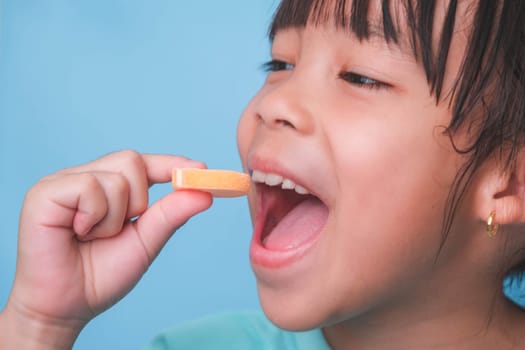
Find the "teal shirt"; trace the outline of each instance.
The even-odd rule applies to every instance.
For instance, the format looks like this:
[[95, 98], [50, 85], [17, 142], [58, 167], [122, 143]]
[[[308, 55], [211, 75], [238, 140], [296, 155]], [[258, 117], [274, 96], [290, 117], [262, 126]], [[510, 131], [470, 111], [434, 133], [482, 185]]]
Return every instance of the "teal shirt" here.
[[330, 350], [320, 329], [303, 332], [289, 332], [278, 328], [265, 317], [262, 312], [253, 312], [244, 312], [228, 313], [210, 316], [199, 320], [188, 322], [162, 333], [156, 337], [146, 350], [177, 350], [202, 349], [225, 350], [268, 350], [272, 349], [301, 350]]

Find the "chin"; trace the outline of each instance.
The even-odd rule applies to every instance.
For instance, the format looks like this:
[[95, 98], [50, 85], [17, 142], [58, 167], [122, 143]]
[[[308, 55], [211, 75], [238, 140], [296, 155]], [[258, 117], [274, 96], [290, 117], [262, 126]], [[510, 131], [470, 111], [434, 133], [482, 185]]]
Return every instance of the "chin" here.
[[315, 302], [310, 302], [306, 297], [295, 295], [275, 292], [268, 290], [263, 286], [258, 285], [259, 297], [262, 308], [266, 316], [273, 324], [282, 329], [295, 332], [306, 331], [324, 326], [329, 323], [329, 318], [323, 311], [322, 304]]

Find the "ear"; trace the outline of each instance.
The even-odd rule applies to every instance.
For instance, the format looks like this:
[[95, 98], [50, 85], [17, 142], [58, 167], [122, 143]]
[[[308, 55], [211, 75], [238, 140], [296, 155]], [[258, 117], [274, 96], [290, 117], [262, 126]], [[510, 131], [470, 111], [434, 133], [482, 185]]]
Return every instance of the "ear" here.
[[492, 158], [486, 163], [480, 173], [478, 188], [479, 199], [476, 210], [477, 214], [483, 221], [487, 220], [491, 212], [495, 211], [495, 220], [498, 225], [519, 224], [525, 224], [525, 151], [521, 150], [518, 154], [514, 168], [504, 171], [500, 161]]

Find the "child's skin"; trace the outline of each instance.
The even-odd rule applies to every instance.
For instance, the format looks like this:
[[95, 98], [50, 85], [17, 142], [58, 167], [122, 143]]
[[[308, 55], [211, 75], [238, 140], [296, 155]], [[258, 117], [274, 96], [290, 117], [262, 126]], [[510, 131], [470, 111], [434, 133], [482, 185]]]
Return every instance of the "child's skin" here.
[[[416, 61], [407, 45], [388, 45], [381, 39], [361, 42], [350, 34], [327, 26], [278, 30], [272, 48], [272, 59], [288, 64], [274, 64], [265, 84], [246, 109], [239, 123], [238, 140], [240, 155], [246, 170], [278, 174], [292, 179], [319, 197], [329, 211], [326, 225], [305, 248], [300, 258], [285, 260], [282, 252], [269, 250], [255, 238], [250, 252], [264, 311], [271, 320], [283, 328], [297, 331], [322, 326], [327, 340], [334, 349], [378, 350], [385, 349], [520, 349], [525, 347], [525, 314], [505, 299], [500, 290], [505, 266], [524, 259], [514, 254], [517, 247], [525, 247], [525, 162], [521, 154], [512, 173], [502, 172], [503, 165], [498, 157], [492, 157], [476, 172], [441, 251], [443, 216], [450, 187], [465, 158], [454, 150], [448, 137], [441, 132], [452, 116], [447, 99], [436, 105], [420, 63]], [[204, 166], [182, 158], [120, 152], [41, 180], [28, 194], [21, 215], [19, 257], [14, 287], [5, 310], [0, 315], [0, 329], [9, 329], [0, 336], [0, 348], [69, 348], [87, 321], [116, 302], [132, 288], [173, 231], [193, 215], [209, 207], [212, 199], [202, 192], [173, 192], [146, 210], [148, 185], [168, 181], [173, 166]], [[450, 90], [464, 54], [466, 36], [458, 26], [451, 48], [443, 91]], [[260, 228], [265, 208], [264, 186], [254, 186], [248, 198], [256, 232]], [[496, 211], [501, 233], [492, 240], [484, 233], [489, 212]], [[468, 26], [467, 2], [461, 3], [458, 24]], [[458, 145], [469, 143], [469, 133], [460, 129], [454, 139]], [[341, 72], [368, 77], [359, 81], [340, 78]], [[444, 15], [439, 5], [436, 18]]]
[[[146, 210], [148, 203], [148, 187], [157, 183], [170, 182], [172, 167], [203, 167], [203, 164], [180, 157], [161, 155], [142, 155], [129, 151], [122, 151], [81, 166], [68, 169], [42, 179], [27, 194], [20, 220], [18, 260], [14, 286], [6, 307], [0, 316], [0, 349], [67, 349], [71, 347], [81, 329], [88, 321], [114, 304], [132, 289], [174, 231], [195, 214], [209, 207], [212, 201], [209, 193], [184, 191], [170, 193]], [[140, 215], [136, 221], [129, 220]]]
[[[409, 47], [389, 46], [382, 39], [361, 43], [347, 32], [309, 25], [304, 29], [291, 28], [278, 32], [273, 43], [272, 58], [293, 65], [271, 71], [265, 85], [249, 105], [240, 121], [238, 135], [241, 157], [251, 170], [288, 174], [321, 198], [330, 211], [326, 227], [307, 255], [295, 263], [277, 270], [252, 261], [263, 308], [270, 319], [284, 328], [303, 329], [324, 325], [325, 336], [335, 349], [472, 349], [501, 349], [523, 342], [525, 314], [505, 301], [500, 289], [502, 263], [525, 241], [522, 231], [525, 217], [522, 188], [524, 173], [517, 173], [519, 183], [509, 182], [509, 175], [500, 175], [501, 164], [494, 158], [479, 171], [437, 261], [435, 256], [443, 238], [441, 229], [448, 190], [464, 159], [454, 149], [441, 127], [450, 123], [451, 114], [447, 100], [436, 106], [421, 65], [415, 61]], [[452, 44], [444, 90], [450, 89], [463, 55], [466, 37], [459, 32]], [[484, 233], [488, 214], [496, 209], [498, 223], [514, 226], [506, 230], [512, 242], [505, 248], [505, 239], [490, 240]], [[353, 84], [338, 78], [340, 71], [350, 71], [391, 85], [387, 87]], [[256, 194], [250, 196], [252, 213], [257, 226], [258, 203]], [[455, 139], [459, 144], [469, 136], [460, 132]], [[487, 327], [493, 306], [495, 311]]]

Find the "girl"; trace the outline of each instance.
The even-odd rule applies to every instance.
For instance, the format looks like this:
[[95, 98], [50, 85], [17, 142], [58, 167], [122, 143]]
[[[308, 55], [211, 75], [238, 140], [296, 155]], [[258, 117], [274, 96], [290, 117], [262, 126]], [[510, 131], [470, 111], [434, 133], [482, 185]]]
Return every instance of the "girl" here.
[[[151, 348], [202, 348], [427, 349], [519, 349], [525, 347], [525, 314], [503, 295], [501, 285], [506, 275], [519, 276], [525, 266], [525, 160], [522, 148], [525, 131], [524, 21], [525, 3], [511, 0], [401, 0], [397, 1], [339, 0], [282, 0], [270, 29], [272, 48], [266, 83], [246, 108], [239, 122], [238, 141], [241, 160], [254, 181], [249, 199], [254, 231], [250, 254], [266, 319], [256, 314], [233, 314], [182, 326], [157, 338]], [[171, 193], [147, 209], [147, 185], [168, 181], [172, 166], [205, 166], [182, 158], [139, 154], [127, 150], [44, 178], [29, 191], [21, 214], [19, 260], [13, 291], [1, 316], [1, 348], [70, 348], [84, 324], [125, 295], [143, 274], [172, 232], [191, 216], [211, 206], [209, 195], [190, 191]]]

